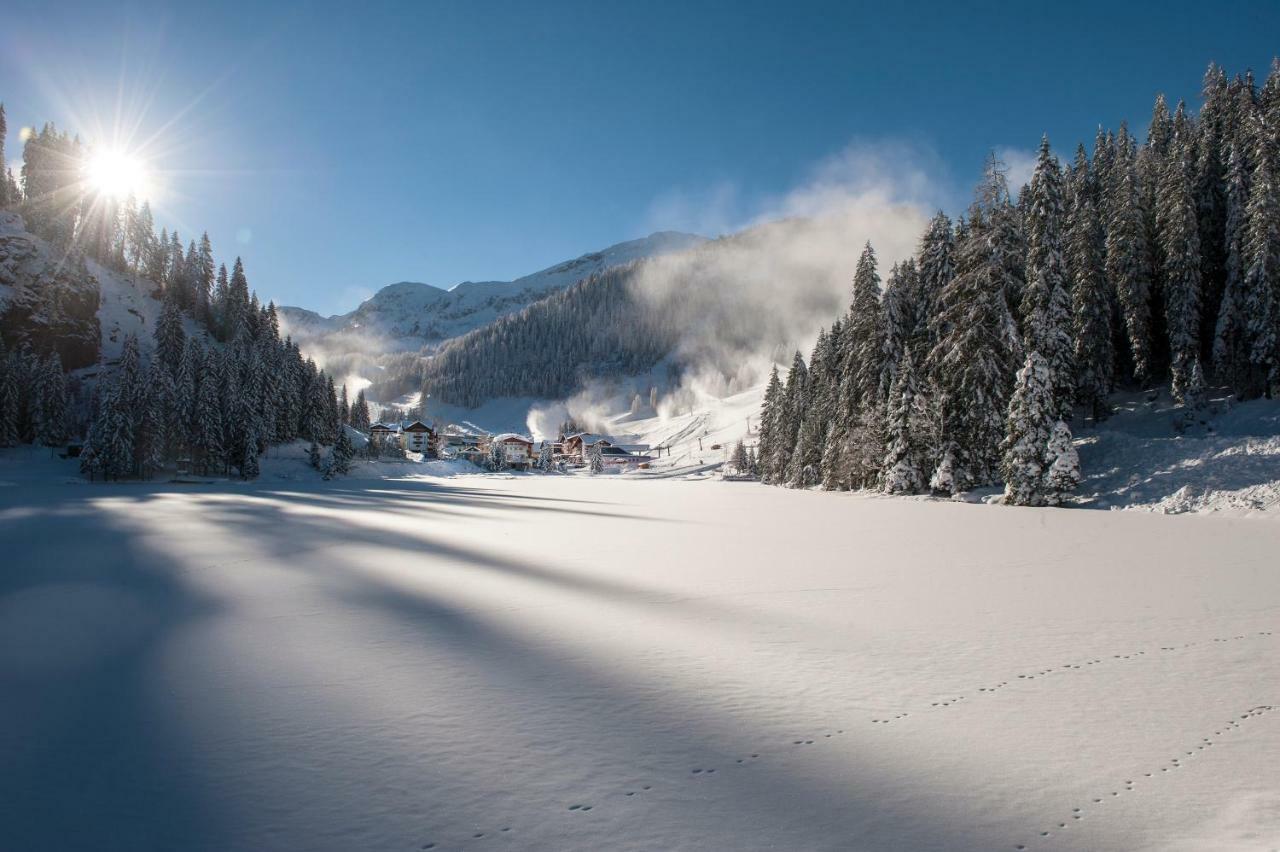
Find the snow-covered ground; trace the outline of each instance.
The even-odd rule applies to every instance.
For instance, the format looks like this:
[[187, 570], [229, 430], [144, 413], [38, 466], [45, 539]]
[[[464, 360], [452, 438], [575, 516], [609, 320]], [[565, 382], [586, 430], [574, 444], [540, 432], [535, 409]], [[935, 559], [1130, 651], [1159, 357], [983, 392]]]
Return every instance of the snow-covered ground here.
[[1201, 512], [1267, 513], [1280, 518], [1280, 401], [1262, 399], [1239, 404], [1228, 397], [1217, 399], [1194, 417], [1170, 405], [1167, 395], [1153, 401], [1136, 395], [1116, 399], [1118, 412], [1099, 429], [1079, 432], [1080, 453], [1085, 479], [1080, 492], [1087, 502], [1102, 508], [1123, 507], [1168, 513]]
[[26, 460], [0, 469], [0, 697], [0, 848], [18, 850], [289, 850], [1058, 849], [1127, 850], [1275, 849], [1280, 843], [1280, 593], [1275, 525], [1241, 518], [1007, 508], [792, 491], [749, 484], [607, 477], [471, 476], [205, 484], [64, 485], [48, 472], [71, 462]]

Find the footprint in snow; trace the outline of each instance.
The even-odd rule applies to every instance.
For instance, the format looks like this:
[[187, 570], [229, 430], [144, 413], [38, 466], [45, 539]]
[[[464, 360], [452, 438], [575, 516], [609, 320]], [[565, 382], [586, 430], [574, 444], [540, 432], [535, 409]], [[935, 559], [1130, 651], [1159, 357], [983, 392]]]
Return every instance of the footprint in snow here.
[[[1239, 720], [1257, 719], [1276, 707], [1272, 705], [1259, 705], [1239, 715]], [[1186, 765], [1179, 756], [1170, 759], [1170, 766], [1160, 767], [1160, 772], [1165, 773], [1169, 772], [1170, 768], [1179, 769]], [[1127, 779], [1123, 783], [1123, 792], [1137, 792], [1135, 780]], [[1072, 808], [1072, 820], [1079, 820], [1083, 818], [1082, 808]], [[1204, 745], [1198, 745], [1196, 749], [1203, 749], [1205, 745], [1210, 745], [1214, 742], [1205, 736], [1201, 741]], [[1232, 719], [1227, 724], [1227, 729], [1234, 727], [1239, 727], [1239, 721]], [[1091, 800], [1095, 804], [1103, 804], [1104, 798], [1096, 797]], [[1143, 772], [1144, 777], [1154, 777], [1154, 772]], [[1111, 791], [1111, 797], [1118, 797], [1121, 791]], [[1040, 837], [1049, 837], [1050, 833], [1042, 830]], [[1018, 844], [1015, 849], [1026, 849], [1026, 844]], [[1186, 751], [1185, 755], [1196, 756], [1194, 751]], [[1059, 823], [1057, 828], [1061, 829], [1065, 827], [1066, 823]], [[1222, 735], [1217, 730], [1214, 735]]]

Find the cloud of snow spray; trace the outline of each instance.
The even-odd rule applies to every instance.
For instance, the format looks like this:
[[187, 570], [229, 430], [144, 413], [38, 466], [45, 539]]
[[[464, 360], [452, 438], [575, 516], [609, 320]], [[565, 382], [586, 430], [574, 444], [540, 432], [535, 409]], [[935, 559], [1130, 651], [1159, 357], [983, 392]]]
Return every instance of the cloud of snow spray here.
[[[892, 264], [911, 255], [931, 214], [947, 200], [948, 181], [937, 178], [943, 171], [935, 155], [912, 144], [855, 144], [818, 165], [806, 182], [785, 196], [767, 201], [725, 236], [695, 250], [652, 259], [642, 264], [634, 286], [639, 303], [665, 315], [678, 308], [681, 340], [671, 358], [671, 379], [661, 367], [651, 375], [621, 382], [595, 382], [568, 401], [530, 410], [526, 426], [537, 437], [552, 436], [568, 414], [584, 427], [604, 429], [609, 415], [634, 406], [636, 393], [648, 416], [670, 417], [758, 385], [775, 362], [785, 365], [796, 348], [807, 354], [819, 331], [848, 307], [854, 270], [865, 243], [870, 241], [876, 251], [880, 276], [885, 279]], [[721, 207], [733, 194], [721, 187], [713, 194], [714, 209], [703, 221], [729, 221]], [[678, 210], [687, 217], [689, 205], [663, 200], [663, 211]], [[659, 388], [650, 409], [649, 387]], [[682, 223], [656, 222], [665, 228]]]

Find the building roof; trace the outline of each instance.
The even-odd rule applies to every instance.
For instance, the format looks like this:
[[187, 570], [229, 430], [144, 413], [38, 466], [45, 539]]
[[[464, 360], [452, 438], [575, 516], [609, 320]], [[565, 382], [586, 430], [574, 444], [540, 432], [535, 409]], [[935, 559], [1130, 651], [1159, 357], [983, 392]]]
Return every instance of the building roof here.
[[370, 425], [370, 432], [380, 432], [384, 431], [389, 432], [394, 432], [399, 431], [399, 425], [392, 425], [380, 422]]
[[406, 425], [402, 426], [402, 430], [408, 432], [433, 432], [434, 430], [429, 426], [423, 423], [419, 420], [416, 420]]
[[612, 445], [614, 442], [610, 436], [592, 433], [586, 433], [584, 432], [566, 436], [565, 441], [576, 439], [580, 439], [584, 445], [589, 445], [601, 442], [605, 442]]
[[504, 442], [517, 441], [521, 443], [529, 444], [531, 447], [534, 443], [532, 439], [523, 436], [516, 433], [503, 433], [493, 437], [491, 441], [500, 442]]

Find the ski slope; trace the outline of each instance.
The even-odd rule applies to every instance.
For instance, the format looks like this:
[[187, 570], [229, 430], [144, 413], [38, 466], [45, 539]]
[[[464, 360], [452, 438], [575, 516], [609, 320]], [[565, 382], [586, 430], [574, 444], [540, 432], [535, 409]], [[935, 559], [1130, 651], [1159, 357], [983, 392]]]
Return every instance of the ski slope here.
[[7, 553], [0, 586], [0, 842], [4, 850], [677, 850], [1130, 850], [1273, 849], [1280, 843], [1280, 580], [1275, 524], [1255, 519], [995, 507], [786, 490], [751, 484], [609, 477], [469, 476], [201, 485], [72, 485], [0, 467], [0, 537]]

